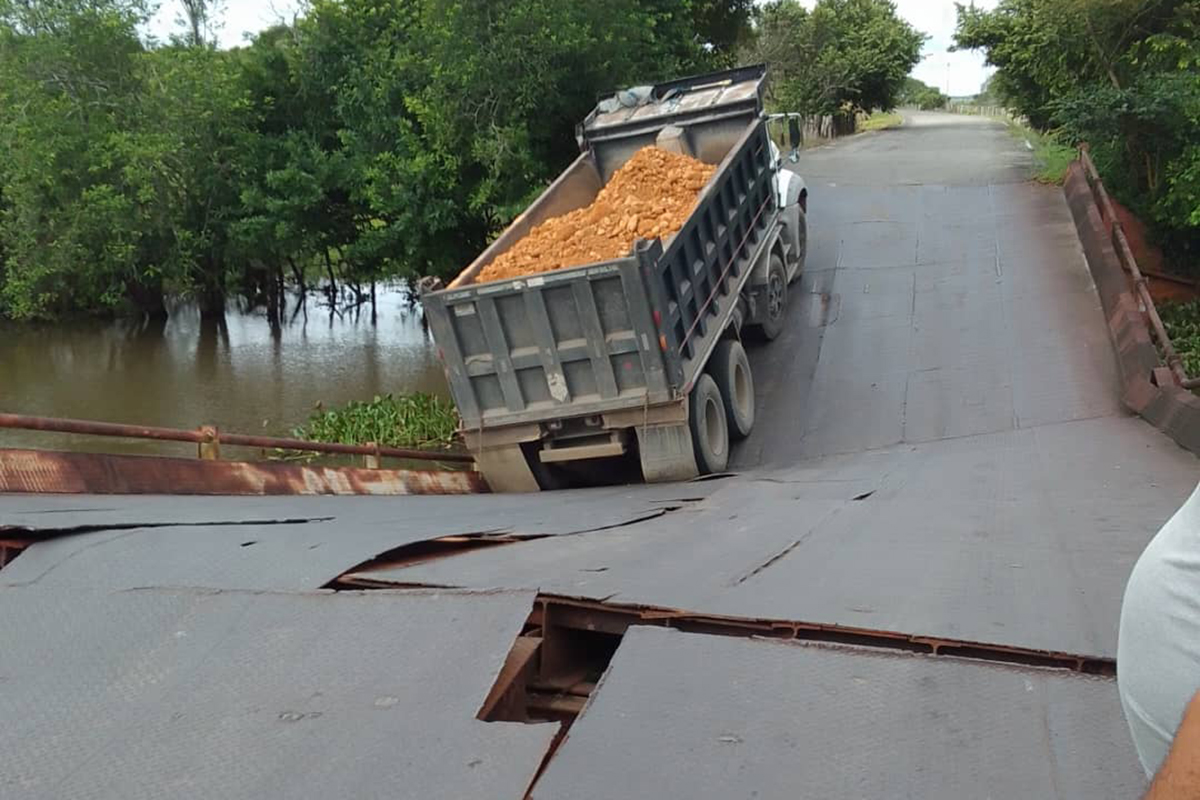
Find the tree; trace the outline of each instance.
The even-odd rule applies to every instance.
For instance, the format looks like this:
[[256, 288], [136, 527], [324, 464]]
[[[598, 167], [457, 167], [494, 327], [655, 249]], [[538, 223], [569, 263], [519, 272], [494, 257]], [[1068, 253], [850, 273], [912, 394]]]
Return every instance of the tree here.
[[52, 3], [0, 1], [0, 107], [7, 109], [0, 117], [0, 179], [5, 201], [0, 227], [4, 265], [0, 301], [6, 314], [18, 318], [46, 317], [67, 309], [99, 310], [115, 307], [126, 299], [145, 302], [152, 311], [159, 307], [152, 289], [146, 296], [140, 289], [156, 285], [163, 277], [138, 258], [144, 237], [133, 221], [137, 199], [122, 190], [126, 166], [115, 151], [136, 118], [135, 99], [139, 90], [138, 62], [143, 51], [135, 30], [147, 17], [141, 3], [62, 0]]
[[915, 106], [923, 110], [935, 110], [945, 108], [950, 98], [939, 90], [909, 76], [905, 81], [904, 86], [897, 99], [898, 104]]
[[177, 21], [184, 27], [185, 32], [182, 38], [183, 43], [190, 46], [215, 45], [215, 37], [217, 25], [216, 21], [224, 4], [224, 0], [179, 0], [183, 10]]
[[327, 230], [322, 258], [332, 249], [342, 271], [356, 281], [386, 275], [453, 274], [484, 247], [492, 234], [527, 205], [533, 194], [575, 157], [574, 126], [603, 91], [707, 68], [716, 56], [695, 34], [691, 4], [648, 0], [602, 0], [586, 4], [504, 0], [457, 2], [446, 0], [322, 0], [297, 26], [297, 54], [292, 78], [301, 91], [330, 94], [312, 101], [330, 114], [309, 112], [311, 140], [329, 157], [344, 165], [346, 181], [338, 194], [337, 230]]
[[819, 0], [810, 13], [795, 0], [777, 0], [761, 10], [755, 56], [770, 62], [774, 71], [775, 97], [780, 106], [810, 114], [833, 114], [850, 110], [890, 109], [896, 105], [908, 74], [918, 62], [925, 36], [899, 17], [891, 0]]
[[326, 278], [332, 302], [338, 284], [364, 297], [363, 287], [382, 278], [454, 273], [578, 154], [573, 128], [603, 92], [727, 64], [749, 30], [750, 0], [594, 0], [585, 4], [536, 0], [315, 0], [295, 23], [265, 31], [246, 46], [223, 52], [214, 45], [214, 22], [222, 0], [181, 0], [183, 34], [166, 43], [138, 39], [148, 10], [141, 0], [0, 0], [0, 243], [0, 314], [21, 319], [132, 309], [162, 317], [170, 294], [196, 296], [206, 317], [222, 315], [225, 296], [237, 293], [264, 304], [277, 321], [285, 273], [303, 287], [318, 273]]
[[1195, 213], [1200, 196], [1200, 151], [1196, 136], [1200, 114], [1200, 3], [1195, 0], [1003, 0], [993, 11], [958, 5], [957, 46], [983, 50], [989, 63], [998, 68], [990, 86], [1006, 103], [1040, 129], [1057, 129], [1070, 142], [1088, 141], [1110, 188], [1156, 225], [1159, 236], [1181, 262], [1200, 257], [1200, 214]]
[[694, 0], [690, 4], [693, 28], [704, 47], [711, 51], [715, 59], [723, 63], [730, 64], [734, 61], [738, 49], [749, 43], [754, 33], [751, 21], [751, 13], [755, 5], [753, 0]]

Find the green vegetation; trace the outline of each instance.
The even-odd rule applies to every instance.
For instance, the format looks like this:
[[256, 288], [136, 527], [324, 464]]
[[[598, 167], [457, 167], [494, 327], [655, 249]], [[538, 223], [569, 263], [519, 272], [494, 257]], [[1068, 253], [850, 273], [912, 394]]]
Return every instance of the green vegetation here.
[[881, 130], [901, 125], [903, 122], [903, 118], [900, 114], [893, 112], [881, 112], [873, 113], [860, 123], [858, 129], [861, 131], [868, 131]]
[[285, 279], [362, 287], [384, 277], [453, 274], [575, 154], [574, 125], [606, 90], [726, 65], [750, 29], [750, 0], [594, 0], [584, 3], [531, 0], [313, 0], [294, 24], [264, 31], [245, 47], [219, 51], [207, 37], [210, 0], [188, 0], [182, 34], [169, 42], [145, 41], [139, 34], [149, 14], [148, 0], [0, 0], [0, 274], [0, 316], [29, 319], [130, 310], [163, 317], [167, 295], [191, 294], [210, 317], [222, 313], [226, 296], [244, 295], [272, 312]]
[[902, 105], [914, 106], [922, 110], [938, 110], [946, 107], [950, 98], [939, 90], [911, 77], [907, 77], [898, 101]]
[[1114, 194], [1148, 223], [1175, 267], [1188, 272], [1200, 265], [1200, 0], [1003, 0], [991, 11], [959, 4], [956, 46], [983, 50], [998, 71], [985, 89], [1041, 131], [1052, 131], [1062, 146], [1088, 141], [1099, 171]]
[[778, 0], [765, 5], [759, 12], [757, 36], [745, 59], [769, 62], [772, 68], [774, 99], [778, 107], [807, 114], [852, 117], [858, 112], [893, 109], [897, 104], [909, 72], [920, 61], [920, 51], [926, 37], [898, 16], [894, 3], [889, 0], [819, 0], [810, 12], [796, 0]]
[[284, 285], [327, 291], [331, 303], [347, 289], [361, 303], [377, 280], [454, 274], [577, 154], [573, 127], [603, 93], [625, 86], [718, 68], [758, 55], [772, 62], [778, 102], [793, 110], [853, 118], [856, 112], [892, 108], [925, 38], [899, 19], [889, 0], [821, 0], [808, 12], [795, 0], [779, 0], [760, 9], [752, 0], [311, 0], [294, 23], [266, 30], [242, 47], [221, 51], [211, 39], [213, 0], [175, 0], [183, 12], [180, 33], [165, 43], [142, 36], [152, 0], [0, 0], [0, 318], [27, 320], [119, 312], [166, 317], [169, 297], [194, 297], [205, 317], [220, 318], [227, 298], [241, 297], [279, 323]]
[[1157, 307], [1173, 346], [1183, 362], [1185, 371], [1189, 377], [1200, 376], [1200, 300], [1195, 300], [1185, 303], [1167, 303]]
[[1035, 166], [1034, 179], [1041, 183], [1057, 185], [1061, 185], [1065, 179], [1069, 165], [1077, 156], [1077, 149], [1062, 143], [1060, 135], [1054, 132], [1041, 132], [1019, 122], [1009, 121], [1009, 132], [1028, 143], [1032, 150]]
[[414, 448], [451, 447], [456, 441], [459, 418], [452, 401], [423, 393], [376, 396], [369, 402], [352, 401], [344, 407], [326, 410], [319, 405], [306, 424], [293, 432], [294, 437], [311, 441], [356, 444], [374, 443], [383, 446]]

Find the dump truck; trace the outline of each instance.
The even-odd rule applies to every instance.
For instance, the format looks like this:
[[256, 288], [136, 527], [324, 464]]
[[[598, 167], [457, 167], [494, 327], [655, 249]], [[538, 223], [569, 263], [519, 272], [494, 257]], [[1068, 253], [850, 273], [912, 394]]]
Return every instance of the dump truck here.
[[[731, 441], [750, 435], [755, 416], [754, 378], [742, 343], [743, 333], [769, 341], [782, 333], [790, 285], [802, 271], [806, 248], [807, 189], [781, 152], [799, 147], [800, 127], [796, 116], [764, 114], [765, 66], [749, 66], [627, 90], [602, 100], [577, 128], [580, 156], [470, 264], [444, 288], [422, 295], [426, 318], [462, 421], [461, 434], [493, 491], [535, 491], [569, 484], [603, 482], [633, 465], [646, 482], [681, 480], [726, 469]], [[640, 149], [653, 145], [717, 166], [681, 229], [665, 241], [636, 239], [625, 257], [503, 280], [477, 281], [485, 267], [543, 222], [589, 205], [617, 170]]]

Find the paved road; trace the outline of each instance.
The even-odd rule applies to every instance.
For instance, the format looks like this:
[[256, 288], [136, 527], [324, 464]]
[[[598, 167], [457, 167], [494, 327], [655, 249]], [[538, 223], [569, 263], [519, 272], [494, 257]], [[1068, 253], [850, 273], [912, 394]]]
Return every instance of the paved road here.
[[[805, 152], [799, 165], [810, 186], [811, 254], [782, 339], [751, 354], [759, 392], [758, 429], [735, 453], [739, 476], [706, 483], [501, 498], [290, 499], [12, 498], [0, 501], [0, 523], [75, 535], [33, 546], [0, 573], [0, 602], [10, 601], [9, 637], [26, 648], [0, 648], [0, 718], [18, 720], [0, 751], [0, 796], [149, 796], [162, 785], [240, 796], [316, 796], [339, 784], [362, 796], [394, 796], [396, 782], [482, 798], [523, 796], [548, 741], [546, 728], [475, 722], [474, 711], [498, 669], [498, 652], [521, 628], [534, 592], [783, 624], [821, 625], [1112, 659], [1121, 591], [1136, 554], [1195, 485], [1196, 459], [1118, 406], [1114, 361], [1099, 307], [1060, 191], [1027, 183], [1028, 152], [1000, 126], [971, 117], [918, 113], [899, 128]], [[1142, 783], [1111, 679], [940, 656], [776, 643], [636, 628], [626, 635], [591, 701], [535, 786], [532, 797], [1133, 797]], [[450, 535], [521, 540], [414, 563], [372, 557]], [[338, 576], [402, 589], [370, 603], [351, 593], [312, 595]], [[398, 767], [380, 762], [381, 736], [409, 755]], [[330, 752], [308, 783], [261, 767], [302, 771]], [[78, 769], [63, 768], [62, 742], [81, 755]], [[104, 620], [128, 619], [120, 636], [105, 636]], [[388, 661], [392, 670], [359, 669], [363, 659]], [[392, 630], [375, 618], [391, 612], [405, 623]], [[254, 769], [226, 770], [239, 756]], [[228, 693], [202, 689], [226, 681]]]
[[1067, 208], [1058, 189], [1027, 183], [1029, 152], [1001, 126], [976, 117], [916, 113], [899, 129], [809, 151], [797, 167], [810, 186], [810, 249], [804, 281], [793, 287], [791, 327], [783, 340], [753, 353], [761, 426], [734, 456], [738, 466], [785, 466], [810, 457], [1031, 428], [1083, 419], [1119, 416], [1115, 364], [1099, 307]]
[[1001, 126], [975, 117], [918, 113], [897, 130], [863, 136], [805, 153], [799, 165], [810, 185], [812, 245], [785, 336], [751, 354], [759, 400], [757, 431], [738, 451], [735, 463], [748, 477], [716, 491], [705, 503], [657, 524], [654, 538], [623, 528], [594, 537], [539, 541], [513, 551], [487, 551], [397, 571], [396, 580], [473, 587], [519, 587], [748, 616], [804, 620], [942, 636], [1105, 657], [1115, 656], [1118, 611], [1125, 578], [1141, 548], [1194, 487], [1196, 459], [1118, 406], [1115, 363], [1099, 304], [1061, 191], [1028, 183], [1028, 151]]

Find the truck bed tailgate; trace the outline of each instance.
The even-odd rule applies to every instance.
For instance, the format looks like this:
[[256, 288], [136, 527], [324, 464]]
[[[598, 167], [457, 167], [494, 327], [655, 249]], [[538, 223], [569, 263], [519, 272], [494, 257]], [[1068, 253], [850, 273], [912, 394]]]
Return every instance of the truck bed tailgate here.
[[[546, 419], [547, 412], [578, 416], [669, 399], [670, 393], [657, 334], [642, 279], [642, 262], [654, 256], [644, 250], [632, 257], [523, 278], [469, 286], [430, 295], [425, 299], [427, 316], [466, 429]], [[656, 244], [646, 248], [661, 252]]]

